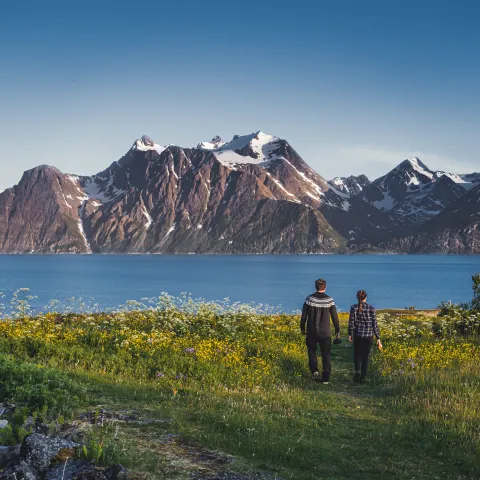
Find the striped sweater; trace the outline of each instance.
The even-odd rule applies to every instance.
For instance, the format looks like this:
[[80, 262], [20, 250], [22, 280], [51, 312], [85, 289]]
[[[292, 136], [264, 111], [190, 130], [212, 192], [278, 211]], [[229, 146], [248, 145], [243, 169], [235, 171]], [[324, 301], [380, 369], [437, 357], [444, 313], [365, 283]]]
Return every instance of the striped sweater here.
[[316, 292], [306, 298], [303, 306], [300, 326], [301, 330], [307, 337], [324, 338], [331, 337], [331, 331], [330, 320], [334, 323], [335, 333], [340, 333], [339, 321], [335, 304], [333, 298], [324, 293]]

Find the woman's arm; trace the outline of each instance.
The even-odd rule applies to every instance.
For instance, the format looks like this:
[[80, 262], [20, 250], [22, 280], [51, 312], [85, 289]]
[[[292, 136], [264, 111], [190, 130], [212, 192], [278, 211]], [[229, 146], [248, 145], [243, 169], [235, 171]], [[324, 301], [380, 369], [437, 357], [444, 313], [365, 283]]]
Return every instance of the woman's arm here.
[[371, 314], [372, 318], [372, 322], [373, 330], [375, 336], [377, 340], [380, 340], [380, 336], [378, 324], [376, 315], [376, 311], [374, 307], [372, 307]]

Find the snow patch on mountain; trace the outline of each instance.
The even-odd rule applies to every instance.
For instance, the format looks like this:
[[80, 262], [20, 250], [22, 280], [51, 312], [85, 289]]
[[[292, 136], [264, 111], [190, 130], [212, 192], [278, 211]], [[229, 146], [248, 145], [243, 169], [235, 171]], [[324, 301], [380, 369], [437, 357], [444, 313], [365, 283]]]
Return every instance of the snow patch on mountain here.
[[113, 185], [114, 178], [110, 177], [107, 182], [99, 182], [95, 176], [88, 179], [83, 188], [84, 193], [88, 196], [89, 199], [100, 201], [104, 204], [109, 203], [117, 199], [125, 193], [125, 191], [120, 189], [115, 188]]
[[450, 174], [443, 172], [437, 172], [442, 173], [447, 176], [467, 190], [471, 189], [480, 183], [480, 173], [462, 174]]
[[264, 166], [268, 166], [271, 161], [280, 158], [274, 153], [278, 148], [279, 137], [267, 134], [259, 130], [258, 132], [247, 135], [235, 135], [231, 141], [215, 148], [199, 147], [211, 150], [219, 161], [224, 165], [234, 169], [236, 165], [253, 164]]
[[338, 189], [342, 191], [344, 190], [347, 193], [349, 193], [349, 189], [347, 185], [346, 184], [346, 178], [344, 177], [335, 177], [330, 183]]
[[80, 234], [83, 240], [87, 253], [91, 253], [91, 248], [86, 235], [83, 224], [86, 206], [86, 201], [83, 201], [78, 211], [79, 217], [79, 219], [77, 223], [79, 231]]
[[352, 196], [357, 195], [362, 192], [365, 187], [371, 183], [369, 179], [364, 175], [358, 175], [360, 176], [340, 177], [336, 177], [328, 183], [339, 191]]
[[145, 135], [141, 138], [136, 140], [132, 147], [133, 150], [144, 151], [155, 151], [160, 154], [166, 149], [162, 146], [156, 143], [148, 136]]
[[[310, 185], [313, 190], [317, 195], [317, 201], [319, 198], [325, 194], [317, 183], [310, 179], [302, 172], [297, 169], [292, 163], [285, 159], [284, 158], [285, 161], [296, 173], [298, 175], [305, 181]], [[314, 196], [310, 195], [312, 198], [316, 198]]]
[[291, 193], [282, 185], [280, 181], [279, 181], [275, 178], [269, 173], [266, 174], [274, 181], [274, 183], [280, 188], [290, 197], [294, 199], [292, 200], [296, 203], [301, 203], [296, 196]]
[[[407, 159], [406, 162], [409, 162], [413, 169], [415, 171], [420, 174], [429, 178], [432, 179], [434, 178], [434, 173], [430, 171], [428, 167], [418, 158], [416, 157], [412, 157], [414, 158]], [[398, 169], [402, 168], [403, 163], [396, 167]]]
[[147, 229], [152, 225], [153, 221], [152, 217], [150, 215], [146, 209], [146, 208], [143, 204], [142, 207], [142, 212], [146, 220], [145, 227], [145, 229]]
[[213, 150], [218, 148], [226, 144], [219, 136], [214, 136], [210, 142], [202, 142], [198, 144], [196, 148], [208, 150]]

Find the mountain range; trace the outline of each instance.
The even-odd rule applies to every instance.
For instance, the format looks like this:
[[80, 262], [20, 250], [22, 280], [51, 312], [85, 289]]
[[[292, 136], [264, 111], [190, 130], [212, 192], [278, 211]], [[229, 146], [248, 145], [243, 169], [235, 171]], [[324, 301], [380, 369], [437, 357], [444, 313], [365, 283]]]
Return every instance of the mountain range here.
[[25, 172], [17, 185], [0, 193], [0, 253], [314, 253], [403, 252], [480, 253], [480, 173], [456, 174], [431, 170], [417, 158], [407, 159], [385, 175], [371, 182], [365, 175], [336, 178], [328, 181], [312, 169], [285, 140], [259, 131], [249, 135], [236, 135], [227, 143], [218, 136], [191, 149], [172, 145], [163, 147], [145, 135], [136, 141], [125, 155], [106, 169], [92, 176], [79, 176], [63, 173], [53, 166], [42, 165]]

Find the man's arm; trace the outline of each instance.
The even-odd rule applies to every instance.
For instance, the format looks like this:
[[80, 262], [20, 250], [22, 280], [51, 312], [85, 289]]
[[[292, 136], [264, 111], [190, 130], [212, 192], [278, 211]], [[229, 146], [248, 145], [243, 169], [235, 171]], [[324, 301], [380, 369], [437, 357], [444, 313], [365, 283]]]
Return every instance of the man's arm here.
[[306, 333], [305, 326], [306, 328], [306, 323], [308, 316], [308, 307], [306, 303], [304, 303], [302, 311], [300, 326], [301, 331], [304, 336]]
[[340, 333], [340, 327], [339, 320], [335, 304], [333, 304], [330, 308], [330, 312], [331, 318], [335, 328], [335, 333], [338, 337]]

